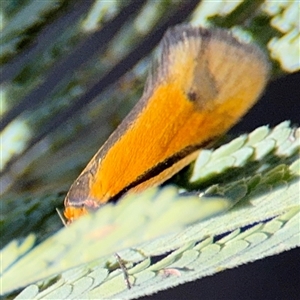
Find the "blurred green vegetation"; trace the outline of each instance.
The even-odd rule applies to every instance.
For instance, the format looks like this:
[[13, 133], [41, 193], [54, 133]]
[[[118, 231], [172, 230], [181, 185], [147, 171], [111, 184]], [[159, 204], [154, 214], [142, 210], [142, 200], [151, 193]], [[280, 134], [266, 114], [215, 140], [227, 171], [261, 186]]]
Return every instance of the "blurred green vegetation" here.
[[[162, 254], [187, 245], [173, 260], [177, 262], [186, 250], [192, 258], [200, 241], [206, 241], [207, 235], [195, 236], [190, 232], [176, 243], [168, 241], [170, 248], [150, 246], [151, 251], [147, 251], [147, 241], [172, 232], [180, 235], [187, 226], [201, 219], [205, 220], [215, 214], [233, 209], [247, 209], [250, 199], [259, 199], [265, 195], [269, 200], [280, 191], [281, 207], [271, 206], [267, 215], [266, 210], [241, 224], [224, 228], [224, 232], [238, 229], [243, 226], [277, 216], [282, 224], [289, 223], [297, 212], [295, 193], [299, 174], [298, 145], [293, 139], [299, 139], [299, 132], [287, 123], [278, 127], [278, 140], [268, 128], [259, 129], [260, 139], [251, 144], [247, 135], [239, 148], [231, 148], [236, 142], [229, 144], [230, 152], [223, 156], [223, 160], [215, 161], [213, 151], [203, 152], [207, 164], [202, 164], [200, 159], [188, 170], [180, 174], [178, 183], [191, 192], [201, 189], [217, 201], [210, 201], [208, 215], [197, 215], [207, 205], [205, 201], [195, 204], [195, 195], [190, 196], [190, 204], [182, 204], [177, 190], [167, 191], [166, 199], [158, 191], [144, 195], [145, 207], [140, 212], [137, 200], [132, 202], [137, 215], [154, 206], [153, 201], [162, 198], [166, 215], [159, 216], [160, 207], [155, 208], [156, 215], [148, 216], [147, 226], [140, 220], [130, 228], [125, 227], [126, 221], [131, 222], [129, 214], [120, 221], [119, 230], [107, 243], [111, 248], [101, 251], [98, 245], [91, 243], [95, 249], [80, 259], [76, 257], [90, 240], [83, 242], [80, 248], [77, 243], [86, 233], [87, 228], [104, 228], [123, 210], [132, 209], [126, 200], [117, 206], [109, 205], [103, 209], [101, 222], [92, 217], [75, 226], [58, 232], [62, 225], [54, 208], [62, 209], [63, 198], [71, 183], [113, 130], [130, 110], [140, 97], [149, 67], [151, 53], [168, 27], [181, 22], [189, 22], [195, 25], [226, 27], [251, 38], [268, 52], [273, 64], [273, 76], [279, 76], [299, 70], [299, 43], [298, 20], [295, 14], [299, 4], [295, 1], [266, 2], [262, 1], [245, 1], [240, 5], [223, 1], [213, 3], [208, 1], [144, 1], [78, 1], [26, 1], [1, 1], [1, 84], [0, 88], [1, 138], [1, 246], [5, 260], [2, 276], [2, 290], [10, 299], [31, 282], [38, 282], [37, 286], [28, 289], [28, 298], [43, 298], [51, 290], [59, 299], [71, 295], [65, 290], [59, 294], [59, 288], [69, 289], [70, 274], [80, 274], [73, 281], [82, 280], [75, 288], [86, 286], [85, 292], [71, 292], [81, 298], [92, 290], [90, 298], [108, 295], [112, 297], [119, 291], [124, 291], [123, 296], [129, 298], [135, 296], [126, 291], [119, 267], [107, 267], [113, 252], [145, 242], [142, 248], [146, 256]], [[144, 263], [140, 270], [148, 269], [146, 273], [136, 281], [141, 283], [148, 278], [159, 281], [147, 264], [147, 259], [128, 248], [121, 256], [133, 263]], [[176, 213], [190, 207], [191, 211], [187, 213], [190, 217], [180, 223], [176, 218]], [[144, 291], [149, 294], [163, 287], [152, 282]], [[107, 280], [102, 292], [98, 289], [101, 280]], [[138, 265], [134, 265], [130, 275], [138, 274]], [[166, 281], [162, 280], [165, 288], [173, 282], [162, 276]], [[290, 211], [289, 219], [280, 220], [286, 211]], [[213, 236], [223, 233], [211, 230], [206, 233]], [[30, 260], [36, 266], [41, 265], [44, 271], [29, 265]], [[32, 269], [32, 278], [22, 271]], [[164, 267], [158, 265], [155, 275], [159, 274]], [[139, 225], [143, 231], [130, 231]], [[94, 230], [95, 237], [101, 236], [101, 231]], [[20, 273], [20, 279], [11, 281], [17, 273]], [[192, 281], [206, 274], [195, 274]], [[71, 253], [71, 247], [77, 247], [78, 252]], [[4, 282], [12, 282], [16, 285], [4, 286]], [[173, 205], [174, 213], [166, 214]], [[138, 238], [144, 235], [148, 237], [145, 241]], [[177, 285], [189, 280], [184, 277]], [[291, 242], [283, 251], [295, 245]], [[47, 260], [42, 255], [54, 255]], [[157, 244], [167, 243], [158, 238]], [[106, 279], [118, 278], [117, 283]], [[76, 267], [75, 271], [66, 271], [71, 267]], [[161, 224], [158, 231], [154, 225]], [[79, 263], [88, 264], [79, 267]]]

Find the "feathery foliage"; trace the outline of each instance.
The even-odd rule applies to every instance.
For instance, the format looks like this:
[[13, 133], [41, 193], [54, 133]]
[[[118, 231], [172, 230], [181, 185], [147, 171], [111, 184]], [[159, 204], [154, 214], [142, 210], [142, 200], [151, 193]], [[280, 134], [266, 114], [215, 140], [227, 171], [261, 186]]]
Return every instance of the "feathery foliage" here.
[[[191, 281], [299, 246], [299, 183], [300, 170], [299, 149], [299, 130], [285, 121], [273, 129], [264, 126], [237, 138], [215, 150], [203, 150], [194, 164], [176, 178], [176, 186], [148, 190], [140, 195], [126, 196], [116, 204], [108, 204], [96, 213], [80, 220], [69, 228], [63, 228], [55, 212], [55, 206], [61, 208], [65, 192], [86, 163], [139, 98], [147, 72], [150, 52], [157, 44], [168, 27], [184, 21], [197, 25], [226, 27], [253, 39], [268, 51], [272, 60], [274, 77], [299, 70], [299, 38], [297, 12], [300, 4], [296, 1], [269, 2], [265, 1], [219, 2], [201, 1], [91, 1], [29, 1], [2, 1], [1, 6], [1, 118], [1, 253], [1, 294], [10, 299], [38, 299], [55, 298], [59, 299], [112, 298], [132, 299]], [[124, 281], [123, 274], [114, 256], [116, 251], [124, 261], [133, 288], [128, 290]], [[152, 262], [151, 257], [161, 256], [157, 262]]]

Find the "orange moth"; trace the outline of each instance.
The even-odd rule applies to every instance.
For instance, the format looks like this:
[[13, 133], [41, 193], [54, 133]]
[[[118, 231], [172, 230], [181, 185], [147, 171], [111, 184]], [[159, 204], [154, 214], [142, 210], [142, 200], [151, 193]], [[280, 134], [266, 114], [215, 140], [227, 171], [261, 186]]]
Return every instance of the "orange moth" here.
[[230, 129], [254, 105], [267, 83], [269, 72], [269, 64], [266, 56], [257, 46], [239, 41], [228, 31], [220, 29], [206, 29], [193, 27], [189, 25], [180, 25], [168, 30], [161, 42], [161, 51], [154, 70], [149, 77], [141, 99], [95, 155], [72, 185], [64, 201], [65, 207], [64, 214], [69, 223], [108, 202], [118, 198], [126, 193], [140, 191], [163, 182], [194, 160], [201, 150]]

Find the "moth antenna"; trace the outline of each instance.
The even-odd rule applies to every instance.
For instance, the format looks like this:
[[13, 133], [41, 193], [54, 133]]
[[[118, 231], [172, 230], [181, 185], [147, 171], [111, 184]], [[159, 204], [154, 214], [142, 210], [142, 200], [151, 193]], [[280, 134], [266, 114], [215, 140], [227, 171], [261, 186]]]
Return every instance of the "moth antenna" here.
[[64, 226], [67, 227], [68, 227], [68, 225], [65, 220], [62, 214], [59, 210], [60, 209], [56, 208], [56, 211]]

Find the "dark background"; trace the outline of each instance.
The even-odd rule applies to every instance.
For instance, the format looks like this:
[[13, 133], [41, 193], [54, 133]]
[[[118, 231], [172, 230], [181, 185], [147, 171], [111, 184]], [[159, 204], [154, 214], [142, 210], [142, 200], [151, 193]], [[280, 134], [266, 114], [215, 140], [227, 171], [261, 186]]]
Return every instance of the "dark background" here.
[[300, 125], [300, 72], [295, 73], [283, 76], [270, 82], [264, 94], [260, 100], [243, 119], [243, 120], [232, 129], [232, 132], [237, 133], [245, 131], [248, 132], [259, 126], [268, 124], [272, 126], [276, 126], [279, 123], [285, 120], [291, 120], [292, 124]]

